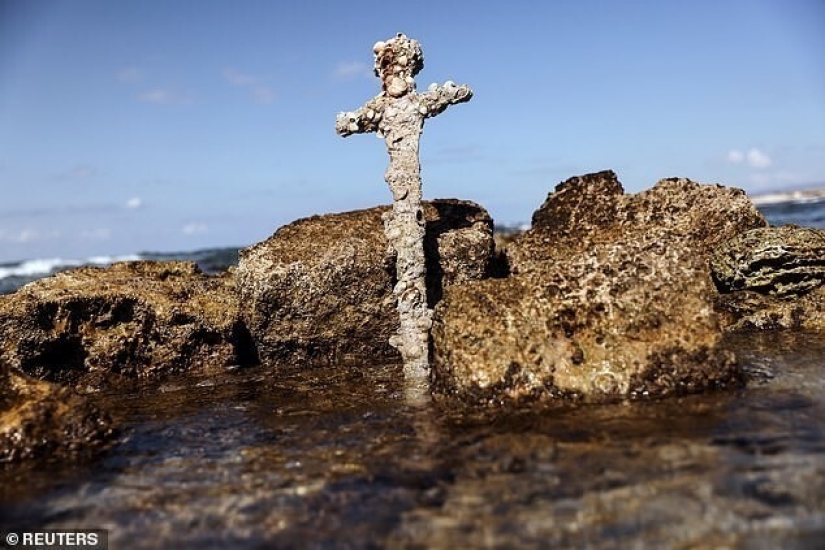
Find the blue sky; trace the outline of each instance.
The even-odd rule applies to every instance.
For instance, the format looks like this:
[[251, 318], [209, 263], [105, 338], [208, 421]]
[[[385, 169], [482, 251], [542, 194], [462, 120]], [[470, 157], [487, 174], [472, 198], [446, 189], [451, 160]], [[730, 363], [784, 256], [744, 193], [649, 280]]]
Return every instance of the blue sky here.
[[333, 132], [336, 112], [357, 108], [379, 91], [379, 81], [371, 75], [372, 43], [401, 31], [422, 42], [426, 65], [417, 78], [419, 89], [450, 79], [473, 87], [475, 98], [427, 122], [421, 148], [425, 198], [466, 198], [484, 205], [499, 223], [525, 222], [557, 183], [573, 175], [613, 168], [629, 192], [641, 191], [663, 177], [678, 176], [741, 187], [751, 192], [825, 185], [825, 4], [820, 0], [485, 2], [341, 2], [0, 0], [0, 262], [42, 257], [82, 258], [86, 256], [252, 244], [269, 236], [279, 226], [307, 215], [369, 207], [391, 201], [383, 176], [388, 160], [383, 142], [370, 134], [341, 139]]

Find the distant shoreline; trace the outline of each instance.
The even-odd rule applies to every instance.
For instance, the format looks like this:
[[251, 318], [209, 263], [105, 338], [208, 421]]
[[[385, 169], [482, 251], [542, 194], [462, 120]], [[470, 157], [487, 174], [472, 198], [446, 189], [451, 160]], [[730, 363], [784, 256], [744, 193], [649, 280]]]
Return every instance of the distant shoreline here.
[[798, 203], [801, 202], [814, 202], [825, 201], [825, 189], [812, 189], [810, 190], [801, 190], [782, 192], [760, 194], [749, 197], [755, 205], [769, 205], [790, 202]]

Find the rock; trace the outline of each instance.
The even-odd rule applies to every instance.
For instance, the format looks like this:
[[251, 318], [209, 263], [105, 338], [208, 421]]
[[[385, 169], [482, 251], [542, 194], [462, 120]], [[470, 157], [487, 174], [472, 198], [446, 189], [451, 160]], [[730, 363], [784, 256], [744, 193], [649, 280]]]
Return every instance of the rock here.
[[97, 449], [112, 433], [111, 420], [83, 397], [74, 394], [68, 389], [46, 382], [33, 379], [11, 369], [4, 363], [0, 363], [0, 463], [48, 456], [49, 458], [66, 457], [89, 453]]
[[0, 356], [11, 366], [39, 379], [96, 387], [113, 377], [145, 378], [161, 374], [198, 370], [209, 371], [254, 361], [254, 346], [240, 318], [234, 282], [231, 276], [213, 277], [203, 275], [192, 262], [145, 262], [119, 263], [107, 268], [87, 267], [63, 272], [27, 285], [14, 294], [0, 297]]
[[788, 300], [751, 291], [739, 291], [728, 294], [722, 294], [717, 297], [715, 305], [723, 326], [727, 331], [746, 330], [770, 330], [801, 329], [819, 331], [825, 331], [825, 286], [821, 286], [805, 294]]
[[[281, 228], [267, 240], [243, 251], [236, 273], [243, 316], [255, 340], [261, 360], [284, 365], [307, 361], [320, 364], [348, 362], [398, 361], [400, 356], [388, 343], [389, 337], [396, 332], [399, 322], [393, 294], [395, 268], [383, 229], [382, 215], [390, 209], [384, 206], [371, 209], [306, 218]], [[427, 294], [431, 307], [440, 300], [445, 288], [458, 283], [483, 278], [490, 272], [493, 249], [492, 221], [486, 211], [474, 203], [455, 200], [437, 200], [423, 203], [426, 222], [425, 253], [427, 264]]]
[[572, 178], [560, 184], [533, 216], [533, 226], [507, 250], [511, 271], [516, 272], [527, 270], [532, 263], [542, 266], [546, 260], [564, 259], [572, 252], [586, 248], [595, 243], [615, 241], [624, 235], [628, 240], [635, 234], [655, 236], [668, 242], [676, 240], [689, 242], [698, 254], [706, 255], [717, 245], [747, 229], [767, 226], [767, 223], [742, 190], [715, 185], [701, 185], [684, 178], [670, 178], [659, 181], [653, 188], [634, 195], [626, 195], [614, 172], [610, 170]]
[[766, 222], [741, 191], [678, 179], [661, 180], [653, 189], [634, 195], [625, 195], [614, 173], [609, 171], [571, 179], [559, 185], [533, 217], [534, 226], [507, 249], [512, 275], [505, 279], [478, 281], [451, 287], [436, 310], [433, 332], [435, 362], [433, 380], [436, 393], [473, 401], [511, 402], [562, 397], [601, 399], [674, 395], [739, 385], [743, 379], [733, 356], [718, 347], [721, 331], [713, 307], [714, 288], [709, 274], [708, 257], [714, 245]]
[[790, 225], [781, 227], [773, 227], [756, 229], [735, 237], [718, 248], [712, 259], [711, 267], [714, 279], [720, 292], [727, 293], [742, 290], [751, 290], [758, 293], [781, 297], [800, 296], [825, 283], [825, 231]]
[[571, 178], [557, 186], [554, 192], [549, 194], [542, 206], [533, 214], [531, 228], [534, 234], [541, 234], [548, 237], [568, 238], [574, 235], [585, 236], [595, 235], [601, 230], [608, 227], [616, 221], [624, 191], [613, 170], [600, 172]]
[[712, 276], [720, 293], [716, 304], [728, 329], [779, 329], [798, 328], [825, 330], [825, 230], [791, 226], [756, 229], [735, 237], [718, 247], [711, 261]]

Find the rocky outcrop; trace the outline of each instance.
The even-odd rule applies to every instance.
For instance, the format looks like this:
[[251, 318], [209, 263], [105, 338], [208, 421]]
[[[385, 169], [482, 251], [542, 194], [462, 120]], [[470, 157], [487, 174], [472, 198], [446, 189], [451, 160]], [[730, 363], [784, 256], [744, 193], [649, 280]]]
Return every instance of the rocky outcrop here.
[[39, 379], [95, 387], [102, 385], [111, 377], [144, 378], [166, 373], [215, 369], [254, 361], [254, 346], [240, 318], [232, 276], [212, 277], [203, 275], [192, 262], [146, 262], [120, 263], [107, 268], [88, 267], [67, 271], [27, 285], [12, 295], [0, 297], [0, 357], [11, 366]]
[[740, 384], [741, 376], [733, 356], [717, 347], [721, 332], [713, 307], [714, 289], [708, 266], [709, 253], [716, 245], [742, 232], [766, 224], [742, 191], [677, 179], [662, 180], [649, 191], [626, 196], [614, 173], [608, 171], [571, 179], [559, 185], [533, 217], [533, 227], [507, 249], [512, 275], [505, 279], [467, 283], [450, 288], [436, 310], [433, 334], [435, 357], [434, 390], [474, 401], [519, 401], [560, 397], [606, 398], [658, 396], [687, 393]]
[[[280, 229], [268, 239], [242, 252], [236, 274], [243, 317], [255, 340], [261, 360], [283, 365], [303, 362], [330, 363], [397, 361], [400, 355], [387, 342], [399, 327], [393, 291], [395, 281], [395, 266], [383, 229], [382, 216], [390, 207], [378, 207], [372, 209], [313, 217], [297, 221]], [[425, 249], [427, 268], [427, 294], [430, 307], [439, 301], [446, 287], [466, 281], [484, 278], [490, 270], [493, 251], [492, 221], [486, 211], [474, 203], [455, 200], [438, 200], [423, 203], [426, 222]]]
[[746, 230], [767, 225], [764, 219], [742, 190], [716, 185], [701, 185], [684, 178], [663, 179], [650, 189], [634, 195], [626, 195], [615, 174], [611, 170], [569, 179], [559, 184], [533, 216], [532, 227], [507, 251], [511, 270], [518, 273], [527, 270], [534, 264], [542, 266], [545, 261], [563, 259], [571, 253], [599, 243], [629, 241], [641, 234], [667, 243], [678, 241], [688, 243], [697, 253], [706, 257], [719, 244]]
[[42, 457], [68, 457], [95, 451], [112, 433], [111, 422], [107, 416], [92, 405], [84, 398], [73, 393], [68, 389], [46, 382], [33, 379], [11, 369], [4, 363], [0, 362], [0, 463]]
[[711, 264], [712, 274], [720, 295], [717, 300], [717, 307], [726, 326], [731, 329], [777, 329], [798, 328], [825, 330], [825, 231], [795, 226], [784, 226], [756, 229], [735, 237], [721, 245], [713, 256]]

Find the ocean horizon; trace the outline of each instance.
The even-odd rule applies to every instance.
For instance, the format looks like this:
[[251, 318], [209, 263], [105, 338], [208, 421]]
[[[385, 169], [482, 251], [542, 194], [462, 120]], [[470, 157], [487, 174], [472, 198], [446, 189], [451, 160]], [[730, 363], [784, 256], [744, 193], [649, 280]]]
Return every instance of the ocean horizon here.
[[[242, 246], [209, 248], [190, 251], [168, 252], [138, 252], [122, 255], [102, 255], [85, 258], [66, 258], [56, 257], [27, 259], [19, 261], [0, 263], [0, 295], [12, 293], [25, 284], [54, 274], [63, 270], [84, 266], [99, 266], [104, 267], [116, 262], [146, 260], [174, 261], [194, 261], [205, 274], [218, 274], [237, 264], [240, 250], [254, 243]], [[771, 196], [771, 200], [755, 201], [758, 208], [771, 225], [777, 226], [790, 224], [825, 229], [825, 195], [802, 196], [788, 194]], [[529, 227], [529, 224], [497, 225], [497, 230], [509, 232]]]

